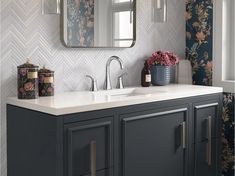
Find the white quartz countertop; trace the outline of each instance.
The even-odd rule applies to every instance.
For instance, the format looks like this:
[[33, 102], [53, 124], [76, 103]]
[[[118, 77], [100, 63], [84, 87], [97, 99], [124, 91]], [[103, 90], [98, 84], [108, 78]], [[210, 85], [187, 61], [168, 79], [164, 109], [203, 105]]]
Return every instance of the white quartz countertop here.
[[101, 91], [95, 92], [69, 92], [57, 94], [53, 97], [42, 97], [38, 99], [34, 100], [20, 100], [16, 97], [12, 97], [8, 98], [7, 103], [8, 104], [41, 112], [54, 115], [56, 116], [75, 113], [104, 109], [132, 105], [154, 102], [190, 97], [210, 94], [219, 93], [223, 92], [223, 89], [218, 87], [196, 86], [192, 85], [185, 85], [174, 84], [166, 86], [160, 86], [145, 88], [139, 87], [127, 88], [120, 90]]

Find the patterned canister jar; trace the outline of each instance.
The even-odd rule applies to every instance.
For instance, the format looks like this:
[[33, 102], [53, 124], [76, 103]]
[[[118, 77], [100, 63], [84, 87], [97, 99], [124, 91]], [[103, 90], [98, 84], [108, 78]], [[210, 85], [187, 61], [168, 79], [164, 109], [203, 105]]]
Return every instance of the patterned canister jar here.
[[39, 96], [54, 96], [54, 71], [52, 71], [43, 67], [43, 69], [40, 69], [39, 72]]
[[18, 98], [21, 99], [37, 99], [38, 97], [38, 71], [39, 67], [30, 63], [27, 61], [26, 63], [17, 67], [18, 71]]

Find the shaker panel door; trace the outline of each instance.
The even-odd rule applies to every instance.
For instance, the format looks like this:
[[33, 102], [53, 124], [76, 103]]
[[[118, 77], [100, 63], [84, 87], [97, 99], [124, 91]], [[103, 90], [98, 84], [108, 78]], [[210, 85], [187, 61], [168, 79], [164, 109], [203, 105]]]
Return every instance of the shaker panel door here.
[[218, 133], [219, 129], [218, 124], [218, 109], [219, 103], [215, 102], [217, 103], [203, 104], [194, 107], [195, 121], [195, 134], [196, 134], [195, 138], [195, 142], [200, 142], [204, 141], [208, 139], [208, 133], [210, 133], [209, 136], [210, 134], [212, 138], [217, 138], [219, 134]]
[[122, 120], [122, 126], [123, 130], [122, 143], [123, 167], [122, 171], [124, 176], [144, 176], [142, 175], [151, 176], [173, 176], [187, 176], [187, 151], [188, 143], [187, 134], [188, 112], [187, 108], [172, 110], [158, 113], [124, 118]]
[[195, 176], [219, 176], [218, 173], [218, 167], [217, 167], [219, 163], [216, 163], [220, 161], [220, 160], [217, 149], [218, 145], [218, 140], [214, 139], [211, 142], [211, 146], [209, 146], [209, 144], [207, 141], [195, 144], [196, 145], [195, 156]]
[[[113, 118], [107, 118], [96, 120], [91, 120], [86, 122], [82, 122], [73, 124], [65, 125], [65, 138], [67, 139], [65, 144], [65, 148], [67, 155], [67, 164], [66, 162], [67, 174], [68, 176], [99, 175], [99, 173], [108, 173], [104, 176], [108, 176], [112, 175], [111, 170], [113, 163]], [[102, 170], [110, 170], [110, 172], [98, 172]]]

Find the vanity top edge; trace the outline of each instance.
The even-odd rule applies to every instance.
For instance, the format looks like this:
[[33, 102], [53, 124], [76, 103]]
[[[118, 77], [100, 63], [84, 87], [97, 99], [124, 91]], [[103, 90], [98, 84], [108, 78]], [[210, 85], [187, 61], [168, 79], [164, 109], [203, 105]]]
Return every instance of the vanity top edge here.
[[44, 97], [34, 100], [21, 100], [16, 97], [9, 97], [7, 100], [7, 104], [16, 106], [49, 114], [56, 116], [71, 114], [76, 113], [92, 111], [125, 106], [156, 102], [175, 99], [206, 95], [214, 94], [223, 92], [223, 88], [218, 87], [200, 86], [190, 85], [174, 84], [165, 86], [144, 88], [140, 87], [130, 87], [123, 90], [117, 90], [93, 92], [82, 91], [78, 92], [68, 92], [57, 94], [52, 97]]

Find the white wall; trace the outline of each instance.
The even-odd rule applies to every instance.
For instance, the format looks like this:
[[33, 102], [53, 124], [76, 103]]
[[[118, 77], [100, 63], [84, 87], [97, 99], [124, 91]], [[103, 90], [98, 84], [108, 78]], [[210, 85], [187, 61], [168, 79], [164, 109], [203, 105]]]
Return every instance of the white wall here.
[[[169, 9], [168, 22], [164, 24], [153, 24], [151, 21], [151, 0], [137, 0], [137, 41], [135, 46], [130, 49], [68, 49], [62, 46], [60, 41], [59, 20], [59, 15], [41, 15], [41, 0], [0, 0], [1, 4], [0, 15], [2, 16], [0, 24], [1, 24], [0, 40], [1, 46], [1, 67], [0, 71], [1, 75], [1, 150], [1, 176], [6, 176], [7, 169], [6, 160], [6, 97], [12, 96], [16, 96], [16, 67], [25, 62], [28, 56], [33, 64], [45, 65], [55, 71], [56, 77], [55, 76], [56, 93], [74, 90], [88, 90], [89, 81], [84, 76], [87, 74], [95, 75], [98, 80], [100, 90], [103, 86], [105, 74], [105, 64], [108, 58], [112, 55], [120, 56], [123, 60], [125, 65], [125, 69], [128, 73], [127, 80], [125, 77], [125, 85], [132, 86], [140, 84], [140, 74], [143, 64], [143, 60], [155, 50], [164, 49], [172, 51], [183, 57], [185, 52], [185, 24], [184, 15], [185, 7], [184, 0], [169, 0], [168, 5]], [[118, 65], [114, 62], [111, 67], [113, 77], [116, 77], [119, 71]]]

